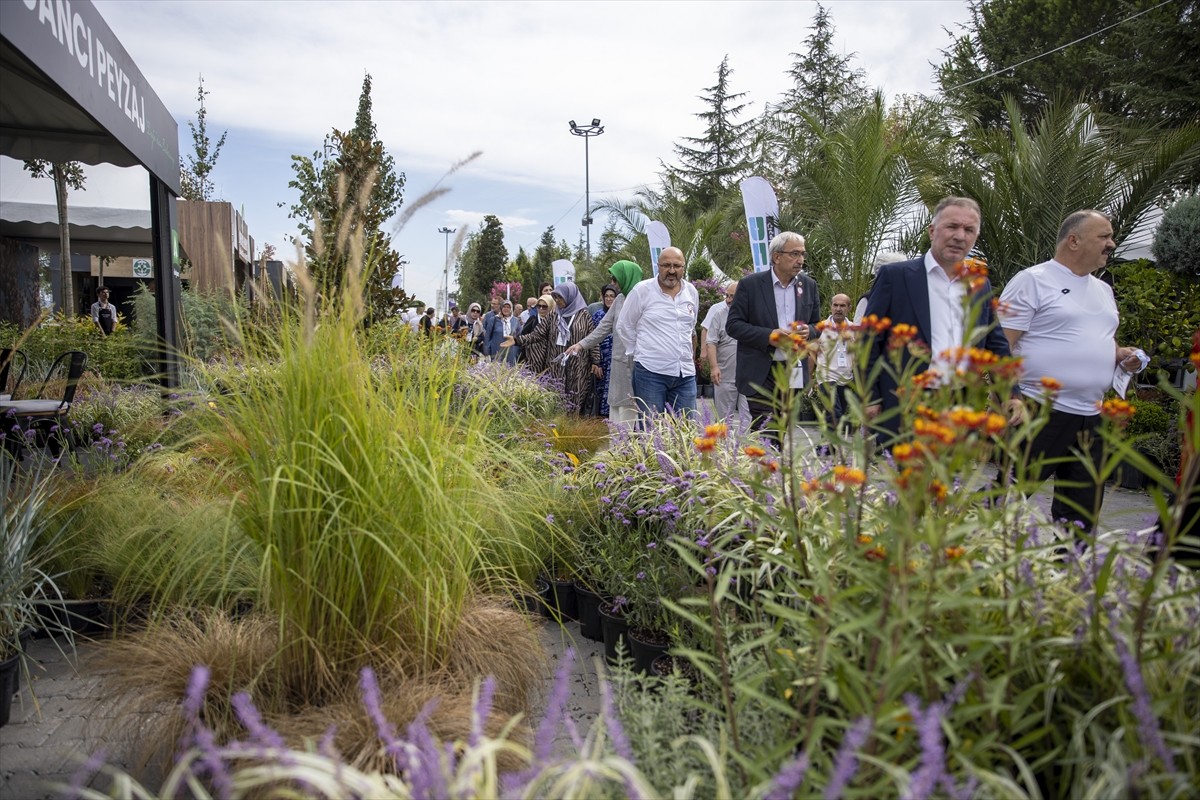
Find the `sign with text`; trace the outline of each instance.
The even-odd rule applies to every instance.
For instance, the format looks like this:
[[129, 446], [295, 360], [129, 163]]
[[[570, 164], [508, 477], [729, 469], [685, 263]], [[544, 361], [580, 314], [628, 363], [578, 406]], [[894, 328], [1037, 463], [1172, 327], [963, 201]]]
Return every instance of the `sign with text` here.
[[746, 217], [749, 240], [755, 271], [763, 271], [770, 268], [770, 262], [768, 256], [768, 246], [771, 240], [778, 232], [778, 201], [772, 186], [763, 177], [750, 177], [741, 181], [740, 185]]
[[657, 276], [658, 270], [658, 260], [662, 251], [671, 246], [670, 235], [664, 223], [657, 221], [649, 221], [646, 226], [646, 230], [651, 256], [652, 275]]

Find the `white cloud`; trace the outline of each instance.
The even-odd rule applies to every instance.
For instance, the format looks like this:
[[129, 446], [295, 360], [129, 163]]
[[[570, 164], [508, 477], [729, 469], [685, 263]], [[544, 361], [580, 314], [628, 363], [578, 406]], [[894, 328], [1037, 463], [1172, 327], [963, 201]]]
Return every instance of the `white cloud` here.
[[[285, 2], [257, 0], [95, 0], [95, 5], [180, 125], [181, 152], [191, 151], [187, 120], [195, 118], [197, 77], [204, 74], [210, 137], [231, 130], [213, 176], [220, 195], [245, 211], [253, 236], [287, 251], [280, 231], [295, 231], [285, 209], [297, 198], [288, 187], [290, 154], [316, 151], [330, 129], [352, 126], [364, 74], [373, 75], [373, 118], [397, 168], [407, 173], [406, 198], [428, 189], [451, 164], [479, 149], [484, 155], [447, 181], [454, 193], [422, 210], [396, 238], [396, 248], [412, 261], [406, 285], [429, 300], [440, 280], [444, 245], [438, 226], [474, 226], [488, 212], [504, 221], [509, 251], [532, 247], [547, 224], [570, 243], [578, 238], [583, 196], [584, 144], [568, 132], [567, 121], [601, 118], [607, 132], [588, 144], [591, 197], [628, 197], [636, 187], [656, 182], [661, 161], [672, 162], [674, 141], [702, 133], [700, 93], [713, 84], [718, 63], [728, 54], [733, 92], [746, 92], [754, 114], [787, 89], [791, 53], [803, 50], [816, 2], [367, 2]], [[949, 40], [945, 32], [970, 16], [965, 0], [828, 0], [841, 50], [855, 53], [871, 85], [882, 86], [889, 95], [930, 91], [932, 66]], [[127, 191], [137, 195], [137, 180], [129, 180]]]

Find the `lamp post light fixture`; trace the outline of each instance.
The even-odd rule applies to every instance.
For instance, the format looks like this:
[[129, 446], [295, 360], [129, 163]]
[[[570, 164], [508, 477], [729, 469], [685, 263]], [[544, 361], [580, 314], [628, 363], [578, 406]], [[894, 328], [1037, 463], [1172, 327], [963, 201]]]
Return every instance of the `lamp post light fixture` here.
[[449, 236], [457, 232], [455, 228], [443, 226], [438, 229], [438, 232], [445, 235], [444, 279], [443, 281], [442, 298], [443, 311], [447, 311], [449, 304], [449, 294], [448, 290], [449, 282]]
[[590, 238], [590, 227], [592, 220], [590, 213], [590, 190], [589, 139], [604, 133], [604, 128], [598, 118], [593, 118], [590, 125], [577, 125], [574, 120], [569, 120], [569, 128], [572, 135], [583, 137], [585, 142], [585, 210], [582, 222], [586, 232], [586, 250], [588, 267], [591, 265]]

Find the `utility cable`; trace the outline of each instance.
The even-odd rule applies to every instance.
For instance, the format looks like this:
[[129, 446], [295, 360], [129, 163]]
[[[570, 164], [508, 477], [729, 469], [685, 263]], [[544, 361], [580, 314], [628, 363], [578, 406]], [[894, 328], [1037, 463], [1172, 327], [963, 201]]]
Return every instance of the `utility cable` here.
[[1150, 8], [1135, 13], [1119, 21], [1041, 54], [1033, 56], [1015, 64], [994, 71], [990, 73], [943, 90], [943, 95], [1010, 71], [1036, 60], [1043, 58], [1105, 32], [1138, 17], [1156, 10], [1171, 3], [1175, 0], [1165, 0]]

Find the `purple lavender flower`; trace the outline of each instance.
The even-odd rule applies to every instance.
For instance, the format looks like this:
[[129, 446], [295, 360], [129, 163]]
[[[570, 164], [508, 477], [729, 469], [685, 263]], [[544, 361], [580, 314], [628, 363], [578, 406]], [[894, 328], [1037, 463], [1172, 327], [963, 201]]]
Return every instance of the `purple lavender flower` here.
[[708, 538], [703, 535], [695, 540], [695, 544], [699, 547], [707, 549], [710, 545], [710, 542]]
[[545, 521], [549, 524], [554, 524], [555, 518], [553, 514], [546, 514]]
[[906, 797], [912, 800], [924, 800], [930, 796], [937, 785], [945, 776], [945, 753], [940, 724], [943, 708], [940, 702], [931, 703], [926, 710], [922, 711], [920, 702], [914, 695], [908, 694], [904, 698], [914, 721], [922, 751], [920, 765], [911, 776]]
[[1139, 737], [1144, 745], [1159, 757], [1168, 771], [1175, 772], [1172, 754], [1165, 744], [1160, 731], [1158, 721], [1153, 711], [1148, 691], [1145, 686], [1140, 666], [1117, 630], [1117, 621], [1115, 613], [1110, 616], [1110, 622], [1114, 644], [1122, 668], [1124, 680], [1133, 698], [1133, 712], [1138, 724]]
[[593, 466], [596, 471], [600, 473], [606, 473], [607, 469], [606, 464], [602, 462], [596, 462]]
[[675, 514], [678, 510], [678, 506], [670, 501], [668, 501], [659, 506], [658, 512], [665, 515]]
[[653, 550], [657, 549], [658, 545], [657, 542], [652, 542], [647, 543], [646, 548], [649, 550]]
[[834, 770], [824, 794], [825, 800], [836, 800], [841, 797], [842, 793], [857, 769], [856, 753], [863, 747], [873, 724], [871, 718], [863, 716], [847, 732], [835, 757]]
[[251, 736], [251, 740], [265, 747], [284, 749], [286, 745], [282, 737], [275, 731], [264, 723], [258, 710], [254, 705], [248, 693], [244, 692], [237, 692], [230, 701], [239, 720]]
[[643, 571], [639, 571], [635, 576], [636, 580], [640, 581], [644, 581], [646, 578], [646, 573]]
[[790, 800], [796, 793], [802, 785], [809, 767], [809, 759], [807, 754], [803, 754], [784, 765], [772, 780], [770, 787], [763, 796], [763, 800]]
[[82, 796], [84, 787], [101, 769], [107, 761], [107, 750], [101, 749], [95, 752], [73, 772], [67, 788], [63, 792], [63, 796], [76, 798]]

